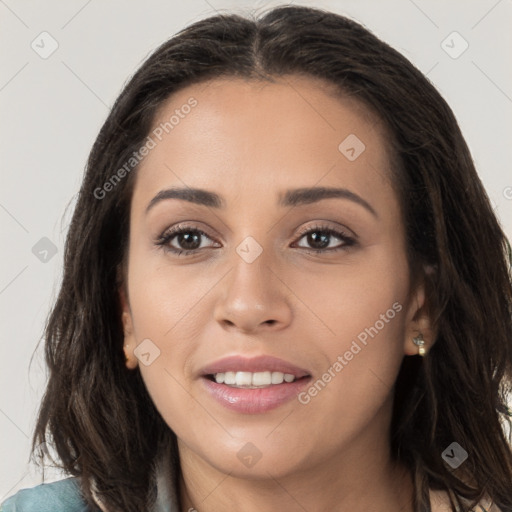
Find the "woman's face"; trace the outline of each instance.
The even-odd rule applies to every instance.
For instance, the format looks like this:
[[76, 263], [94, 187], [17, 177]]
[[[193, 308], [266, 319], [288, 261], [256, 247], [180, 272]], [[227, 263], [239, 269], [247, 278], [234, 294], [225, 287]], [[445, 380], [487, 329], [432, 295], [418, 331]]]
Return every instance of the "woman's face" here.
[[[369, 460], [386, 450], [394, 384], [404, 355], [417, 353], [411, 339], [422, 326], [416, 314], [423, 302], [423, 289], [410, 290], [404, 231], [398, 200], [391, 184], [387, 142], [378, 122], [354, 101], [337, 99], [313, 79], [291, 76], [272, 83], [222, 78], [183, 89], [161, 107], [146, 145], [149, 151], [137, 172], [132, 201], [124, 320], [129, 368], [138, 365], [148, 391], [165, 421], [178, 437], [181, 456], [233, 475], [260, 478], [287, 474], [335, 461]], [[182, 234], [170, 233], [178, 227]]]

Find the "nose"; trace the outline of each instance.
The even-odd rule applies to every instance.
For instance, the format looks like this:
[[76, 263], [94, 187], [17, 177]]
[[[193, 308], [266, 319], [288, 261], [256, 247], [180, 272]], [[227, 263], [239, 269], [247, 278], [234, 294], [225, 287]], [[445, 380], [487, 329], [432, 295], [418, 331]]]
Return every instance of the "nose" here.
[[247, 333], [255, 333], [263, 331], [283, 329], [290, 324], [292, 317], [292, 309], [289, 299], [292, 294], [277, 270], [272, 270], [262, 253], [253, 263], [248, 263], [236, 255], [234, 259], [234, 266], [225, 278], [221, 281], [214, 313], [215, 320], [226, 330], [238, 330]]

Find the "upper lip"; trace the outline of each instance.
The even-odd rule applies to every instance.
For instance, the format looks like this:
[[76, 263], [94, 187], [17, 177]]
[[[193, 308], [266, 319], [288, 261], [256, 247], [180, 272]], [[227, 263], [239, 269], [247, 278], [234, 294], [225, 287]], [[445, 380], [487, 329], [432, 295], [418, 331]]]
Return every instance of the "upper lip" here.
[[233, 355], [218, 360], [202, 368], [200, 371], [201, 376], [210, 375], [232, 371], [260, 372], [267, 371], [281, 372], [294, 375], [296, 379], [311, 375], [308, 371], [284, 360], [271, 356], [263, 355], [255, 357], [245, 357], [238, 355]]

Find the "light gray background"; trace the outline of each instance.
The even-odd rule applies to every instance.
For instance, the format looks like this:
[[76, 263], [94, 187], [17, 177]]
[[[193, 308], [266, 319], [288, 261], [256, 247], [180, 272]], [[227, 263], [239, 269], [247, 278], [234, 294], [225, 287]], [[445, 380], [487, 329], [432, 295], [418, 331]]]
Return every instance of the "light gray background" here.
[[[221, 0], [163, 1], [79, 0], [34, 2], [10, 0], [0, 0], [0, 46], [2, 50], [0, 88], [1, 120], [1, 162], [0, 219], [3, 243], [0, 282], [1, 331], [0, 466], [0, 500], [22, 488], [37, 484], [42, 480], [36, 468], [28, 465], [29, 443], [45, 380], [41, 343], [29, 371], [29, 362], [40, 337], [49, 308], [56, 295], [61, 275], [63, 242], [87, 155], [103, 121], [126, 80], [155, 47], [191, 22], [227, 9], [242, 13], [280, 4], [274, 1], [231, 1]], [[435, 0], [333, 0], [291, 3], [323, 7], [349, 16], [361, 22], [407, 57], [432, 80], [455, 112], [488, 192], [509, 237], [512, 233], [512, 70], [510, 65], [512, 42], [512, 0]], [[456, 59], [447, 54], [441, 43], [455, 30], [469, 43], [468, 49]], [[33, 255], [32, 248], [43, 237], [50, 238], [58, 252], [45, 263]], [[49, 48], [39, 35], [46, 30], [58, 43], [58, 49], [46, 60], [31, 48], [32, 43]], [[450, 37], [445, 44], [453, 47], [452, 53], [462, 48], [463, 41]], [[52, 472], [50, 480], [63, 477], [59, 472]]]

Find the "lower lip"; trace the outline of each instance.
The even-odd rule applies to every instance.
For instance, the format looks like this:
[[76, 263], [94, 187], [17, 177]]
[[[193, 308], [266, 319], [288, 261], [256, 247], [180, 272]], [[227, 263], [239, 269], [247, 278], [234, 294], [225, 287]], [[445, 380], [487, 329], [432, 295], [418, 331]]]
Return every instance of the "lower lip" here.
[[203, 376], [202, 380], [208, 393], [218, 402], [229, 409], [238, 412], [248, 414], [255, 414], [267, 412], [280, 406], [296, 397], [302, 388], [306, 386], [310, 380], [310, 377], [302, 378], [291, 383], [285, 383], [273, 385], [265, 388], [252, 389], [244, 388], [235, 388], [223, 384], [219, 384]]

